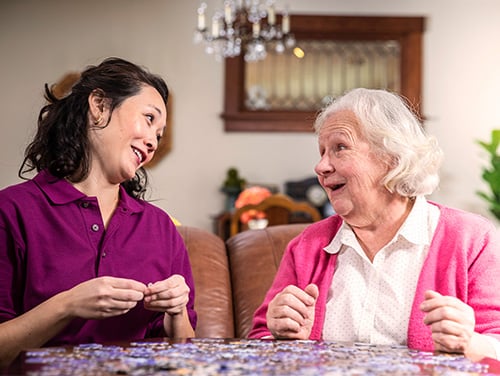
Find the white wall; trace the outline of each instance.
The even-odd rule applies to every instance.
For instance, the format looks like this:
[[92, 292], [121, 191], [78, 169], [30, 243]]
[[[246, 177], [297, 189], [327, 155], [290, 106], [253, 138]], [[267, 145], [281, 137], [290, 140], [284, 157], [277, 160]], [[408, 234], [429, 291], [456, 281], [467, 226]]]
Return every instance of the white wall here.
[[[18, 182], [17, 173], [26, 144], [33, 133], [42, 99], [43, 84], [56, 82], [64, 73], [97, 63], [107, 56], [120, 56], [145, 66], [164, 77], [174, 94], [173, 125], [173, 150], [151, 171], [152, 199], [157, 199], [156, 203], [186, 224], [211, 229], [211, 217], [222, 210], [225, 197], [219, 191], [227, 169], [234, 165], [248, 181], [281, 185], [288, 180], [297, 180], [313, 175], [313, 167], [318, 158], [314, 134], [262, 133], [225, 133], [220, 117], [223, 107], [223, 64], [204, 54], [201, 47], [191, 43], [199, 0], [91, 0], [79, 1], [57, 0], [2, 0], [0, 4], [0, 104], [1, 122], [0, 155], [0, 188]], [[427, 21], [424, 43], [424, 79], [423, 108], [428, 119], [427, 130], [437, 136], [445, 152], [441, 188], [432, 198], [449, 205], [488, 215], [486, 204], [476, 196], [475, 191], [485, 188], [479, 174], [487, 159], [474, 140], [488, 138], [491, 129], [500, 127], [500, 21], [500, 2], [496, 0], [288, 0], [292, 13], [425, 16]], [[208, 0], [210, 9], [221, 4], [222, 0]]]

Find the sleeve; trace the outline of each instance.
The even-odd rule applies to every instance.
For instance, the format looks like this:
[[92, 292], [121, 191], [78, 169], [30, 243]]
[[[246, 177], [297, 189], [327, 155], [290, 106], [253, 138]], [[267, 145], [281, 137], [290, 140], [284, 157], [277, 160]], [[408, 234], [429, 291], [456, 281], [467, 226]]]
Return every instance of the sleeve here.
[[12, 221], [8, 221], [8, 217], [3, 208], [0, 211], [0, 305], [0, 322], [7, 321], [17, 316], [22, 309], [22, 287], [24, 284], [23, 252], [20, 251], [25, 248], [16, 239], [20, 233], [19, 229], [13, 229]]
[[[489, 335], [500, 341], [500, 290], [498, 287], [498, 279], [500, 275], [500, 232], [493, 225], [489, 230], [485, 231], [483, 236], [478, 238], [480, 253], [471, 252], [476, 256], [469, 260], [468, 273], [469, 280], [467, 292], [468, 294], [467, 303], [475, 310], [476, 326], [476, 331], [479, 333]], [[483, 232], [479, 231], [476, 234]]]

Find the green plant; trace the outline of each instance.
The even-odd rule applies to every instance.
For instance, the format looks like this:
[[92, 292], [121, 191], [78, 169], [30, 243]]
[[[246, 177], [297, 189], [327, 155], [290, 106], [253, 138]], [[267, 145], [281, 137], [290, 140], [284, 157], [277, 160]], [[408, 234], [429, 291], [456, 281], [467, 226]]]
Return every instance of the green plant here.
[[490, 211], [496, 218], [500, 220], [500, 157], [498, 153], [498, 149], [500, 142], [500, 129], [494, 129], [491, 133], [491, 139], [489, 143], [482, 141], [477, 142], [488, 152], [490, 159], [490, 165], [482, 169], [482, 178], [489, 186], [490, 192], [479, 191], [477, 194], [488, 202]]

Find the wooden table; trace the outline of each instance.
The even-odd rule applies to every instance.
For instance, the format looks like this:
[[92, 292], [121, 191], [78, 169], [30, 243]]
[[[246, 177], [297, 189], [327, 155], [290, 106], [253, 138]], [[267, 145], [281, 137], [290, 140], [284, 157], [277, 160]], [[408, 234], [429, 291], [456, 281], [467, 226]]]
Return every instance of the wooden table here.
[[418, 351], [398, 346], [379, 346], [317, 341], [292, 341], [225, 339], [195, 339], [171, 341], [163, 339], [106, 345], [90, 344], [67, 347], [54, 347], [31, 350], [23, 353], [8, 369], [3, 371], [3, 375], [155, 375], [339, 375], [455, 375], [500, 374], [500, 362], [491, 359], [471, 360], [459, 355], [439, 354]]

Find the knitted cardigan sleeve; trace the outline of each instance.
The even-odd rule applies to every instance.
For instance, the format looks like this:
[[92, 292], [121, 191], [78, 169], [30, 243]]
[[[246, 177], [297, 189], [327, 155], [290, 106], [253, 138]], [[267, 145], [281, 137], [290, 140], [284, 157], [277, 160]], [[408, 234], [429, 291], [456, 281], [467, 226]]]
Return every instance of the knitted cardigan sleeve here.
[[326, 306], [327, 293], [332, 280], [336, 256], [325, 252], [323, 248], [328, 245], [340, 226], [342, 222], [338, 216], [332, 216], [309, 226], [288, 244], [273, 282], [265, 297], [263, 302], [254, 315], [252, 329], [249, 334], [248, 338], [260, 338], [272, 335], [267, 328], [266, 315], [269, 302], [288, 285], [294, 285], [302, 289], [311, 283], [315, 283], [319, 289], [319, 296], [316, 303], [314, 323], [310, 339], [320, 339], [323, 325]]
[[412, 308], [408, 331], [408, 347], [431, 351], [433, 350], [431, 331], [423, 322], [424, 315], [419, 308], [426, 290], [435, 290], [441, 294], [456, 297], [470, 306], [474, 309], [476, 322], [475, 331], [482, 334], [487, 334], [500, 339], [500, 241], [498, 229], [486, 219], [478, 215], [435, 204], [440, 208], [440, 219], [436, 228], [428, 254], [421, 271]]

